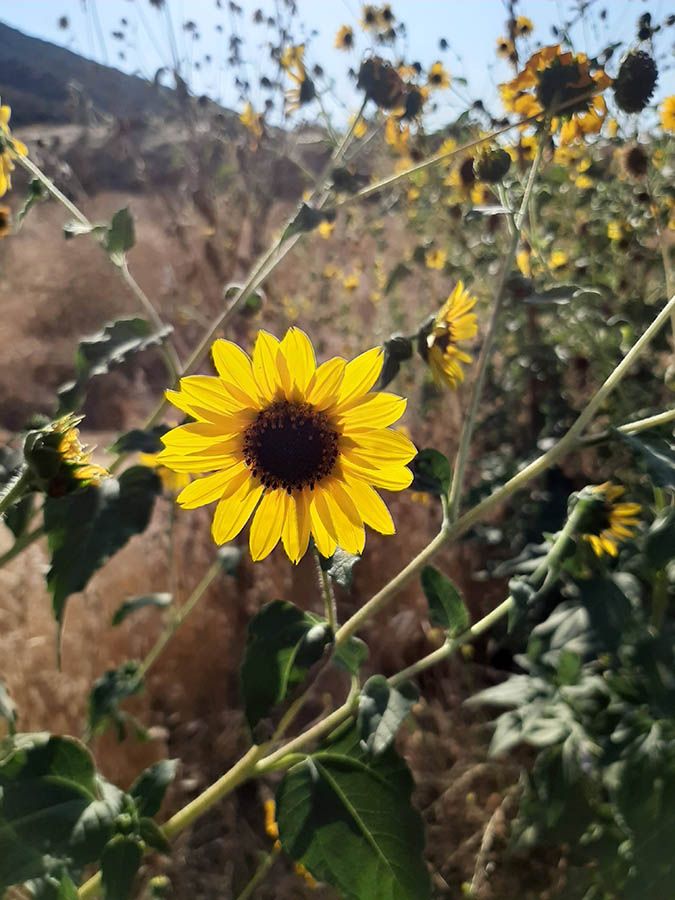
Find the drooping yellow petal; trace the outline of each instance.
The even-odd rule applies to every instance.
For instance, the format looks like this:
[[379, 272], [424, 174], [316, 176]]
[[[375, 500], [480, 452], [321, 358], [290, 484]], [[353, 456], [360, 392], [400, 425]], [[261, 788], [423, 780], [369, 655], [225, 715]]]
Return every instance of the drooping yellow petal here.
[[194, 480], [183, 489], [177, 498], [178, 504], [185, 509], [194, 509], [211, 503], [221, 498], [234, 478], [240, 476], [245, 466], [244, 462], [234, 461], [229, 468], [225, 468], [214, 473]]
[[230, 486], [237, 485], [233, 492], [222, 499], [218, 503], [212, 524], [212, 535], [216, 545], [221, 545], [231, 540], [239, 534], [252, 514], [264, 490], [263, 485], [259, 484], [246, 473], [243, 480], [239, 485], [238, 480], [233, 481]]
[[303, 557], [307, 549], [310, 533], [310, 515], [309, 508], [311, 500], [311, 493], [307, 488], [295, 493], [291, 498], [288, 506], [282, 530], [282, 540], [284, 548], [291, 562], [296, 563]]
[[316, 371], [316, 362], [311, 342], [305, 333], [300, 328], [292, 327], [287, 332], [281, 342], [281, 351], [285, 358], [295, 386], [304, 398], [305, 393]]
[[352, 401], [365, 395], [375, 384], [380, 376], [384, 360], [384, 353], [382, 348], [378, 347], [365, 352], [347, 364], [344, 373], [338, 397], [338, 409], [348, 405]]
[[329, 530], [336, 537], [338, 545], [348, 553], [361, 554], [365, 543], [365, 531], [363, 527], [363, 521], [353, 501], [345, 489], [337, 478], [329, 478], [318, 489], [322, 494], [319, 504], [319, 509], [322, 520], [325, 524], [327, 514], [333, 526]]
[[287, 493], [283, 490], [266, 491], [255, 513], [251, 526], [249, 538], [249, 543], [252, 560], [257, 561], [266, 558], [276, 546], [281, 536], [282, 528], [287, 512], [289, 498]]
[[353, 432], [387, 427], [399, 419], [404, 413], [406, 406], [406, 400], [390, 393], [382, 392], [370, 394], [355, 402], [338, 416], [338, 421], [346, 435]]

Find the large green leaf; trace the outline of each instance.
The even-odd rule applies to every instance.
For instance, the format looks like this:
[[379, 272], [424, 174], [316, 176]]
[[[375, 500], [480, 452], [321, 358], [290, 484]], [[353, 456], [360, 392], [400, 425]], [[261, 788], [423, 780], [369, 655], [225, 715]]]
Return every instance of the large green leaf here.
[[286, 697], [290, 689], [304, 681], [308, 671], [321, 657], [332, 636], [327, 624], [315, 616], [296, 607], [290, 602], [277, 600], [265, 605], [249, 624], [247, 644], [241, 670], [242, 691], [247, 719], [251, 729]]
[[127, 900], [132, 894], [133, 885], [140, 866], [143, 855], [142, 845], [136, 837], [117, 835], [107, 845], [102, 855], [101, 866], [101, 871], [105, 900]]
[[357, 724], [359, 733], [367, 748], [372, 754], [378, 756], [392, 745], [400, 726], [410, 713], [412, 707], [419, 697], [418, 689], [411, 683], [405, 683], [397, 687], [390, 686], [383, 675], [373, 675], [365, 684], [359, 697], [358, 715]]
[[443, 574], [432, 566], [427, 566], [422, 570], [421, 577], [422, 586], [429, 605], [430, 619], [432, 624], [447, 631], [450, 637], [454, 637], [462, 633], [469, 627], [470, 621], [469, 613], [460, 593], [451, 581]]
[[123, 363], [133, 354], [162, 343], [172, 331], [168, 325], [157, 331], [144, 319], [135, 317], [116, 320], [106, 324], [101, 331], [81, 341], [76, 354], [74, 380], [62, 386], [58, 391], [59, 401], [59, 415], [79, 409], [85, 398], [88, 385], [92, 378], [105, 374], [114, 366]]
[[0, 891], [10, 885], [50, 875], [59, 860], [78, 868], [98, 858], [113, 833], [115, 820], [122, 808], [124, 795], [97, 775], [92, 758], [85, 746], [73, 738], [38, 733], [16, 735], [0, 743]]
[[659, 487], [675, 489], [675, 448], [666, 440], [658, 438], [646, 439], [631, 435], [616, 432], [619, 436], [632, 450], [654, 484]]
[[129, 790], [130, 796], [134, 798], [140, 815], [146, 817], [154, 817], [159, 811], [167, 789], [175, 777], [178, 760], [161, 760], [142, 772]]
[[127, 661], [115, 669], [108, 670], [94, 682], [89, 698], [88, 719], [88, 734], [92, 736], [103, 733], [110, 724], [116, 726], [118, 739], [122, 741], [126, 736], [126, 722], [132, 718], [118, 708], [124, 699], [139, 693], [144, 683], [139, 676], [139, 663], [135, 661]]
[[419, 451], [410, 464], [414, 477], [410, 487], [413, 490], [440, 496], [447, 494], [451, 483], [452, 475], [451, 469], [448, 459], [440, 452], [430, 447]]
[[358, 732], [353, 728], [343, 738], [313, 754], [287, 772], [277, 792], [276, 807], [280, 838], [284, 850], [295, 860], [303, 864], [315, 878], [330, 884], [347, 900], [423, 900], [430, 897], [430, 881], [423, 857], [424, 837], [421, 818], [411, 804], [412, 779], [406, 766], [391, 747], [378, 757], [371, 757], [362, 747]]
[[44, 521], [51, 557], [51, 566], [47, 575], [47, 584], [52, 596], [54, 613], [58, 622], [62, 621], [66, 601], [71, 594], [83, 590], [93, 574], [133, 536], [144, 531], [149, 522], [156, 496], [161, 492], [161, 482], [155, 472], [145, 466], [135, 466], [122, 473], [119, 479], [110, 478], [103, 480], [99, 486], [93, 485], [62, 498], [47, 498], [44, 505]]

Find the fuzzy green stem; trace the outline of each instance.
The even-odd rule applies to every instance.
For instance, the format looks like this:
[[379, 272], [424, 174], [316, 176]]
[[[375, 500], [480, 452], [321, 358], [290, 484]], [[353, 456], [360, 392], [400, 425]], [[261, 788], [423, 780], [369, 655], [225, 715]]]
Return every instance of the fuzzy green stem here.
[[489, 363], [494, 346], [498, 324], [506, 293], [506, 285], [514, 263], [523, 223], [530, 203], [537, 174], [542, 160], [544, 145], [549, 132], [546, 124], [541, 131], [537, 148], [519, 210], [515, 217], [508, 249], [502, 265], [494, 297], [491, 316], [478, 362], [477, 371], [469, 406], [461, 433], [449, 496], [449, 517], [451, 522], [456, 520], [459, 512], [466, 468]]
[[334, 634], [337, 629], [338, 618], [337, 615], [337, 606], [335, 596], [329, 576], [323, 567], [321, 558], [315, 546], [313, 549], [315, 559], [318, 579], [323, 599], [325, 613], [330, 629]]
[[24, 466], [4, 487], [0, 495], [0, 517], [2, 517], [9, 508], [19, 502], [25, 495], [29, 489], [31, 478], [31, 473], [29, 469]]

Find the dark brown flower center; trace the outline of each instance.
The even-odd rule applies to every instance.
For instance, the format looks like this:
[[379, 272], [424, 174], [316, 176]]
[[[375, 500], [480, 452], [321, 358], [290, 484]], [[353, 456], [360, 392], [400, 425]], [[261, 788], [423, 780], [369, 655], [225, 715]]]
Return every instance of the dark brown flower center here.
[[259, 413], [244, 435], [244, 457], [247, 465], [267, 489], [283, 488], [289, 493], [307, 487], [313, 488], [316, 483], [331, 474], [338, 456], [338, 434], [326, 414], [315, 409], [310, 403], [281, 400], [273, 403]]
[[562, 64], [556, 59], [550, 66], [538, 74], [537, 98], [544, 109], [548, 111], [555, 107], [565, 106], [560, 115], [569, 116], [574, 113], [588, 111], [590, 103], [589, 91], [594, 83], [587, 72], [582, 70], [576, 60], [568, 64]]

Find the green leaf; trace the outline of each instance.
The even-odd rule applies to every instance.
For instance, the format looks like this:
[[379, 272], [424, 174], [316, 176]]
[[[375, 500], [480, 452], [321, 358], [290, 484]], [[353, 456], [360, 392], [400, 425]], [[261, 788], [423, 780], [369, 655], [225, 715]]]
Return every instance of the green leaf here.
[[110, 452], [118, 454], [137, 452], [148, 453], [150, 454], [159, 452], [164, 448], [160, 438], [170, 429], [165, 425], [157, 425], [147, 430], [139, 429], [134, 429], [121, 435], [110, 447]]
[[97, 775], [91, 755], [84, 745], [72, 738], [38, 733], [34, 734], [19, 734], [0, 742], [0, 892], [9, 885], [42, 878], [53, 873], [56, 861], [67, 860], [76, 869], [97, 859], [113, 832], [115, 819], [121, 811], [124, 794]]
[[321, 567], [326, 571], [330, 578], [343, 588], [347, 590], [351, 588], [353, 581], [353, 572], [354, 566], [361, 560], [360, 556], [348, 553], [340, 548], [337, 548], [334, 554], [329, 559], [321, 557]]
[[107, 671], [95, 681], [89, 696], [88, 719], [88, 728], [91, 735], [101, 734], [111, 724], [116, 725], [119, 740], [123, 740], [126, 735], [125, 724], [125, 715], [119, 711], [119, 705], [124, 699], [139, 693], [142, 687], [142, 681], [139, 677], [139, 663], [135, 661], [128, 661], [118, 667]]
[[144, 817], [155, 817], [159, 811], [167, 789], [174, 779], [177, 772], [178, 760], [162, 760], [154, 764], [142, 772], [129, 790], [129, 794], [135, 801], [140, 815]]
[[16, 706], [10, 695], [4, 682], [0, 678], [0, 719], [4, 719], [8, 724], [10, 735], [14, 735], [17, 716]]
[[631, 448], [656, 487], [675, 489], [675, 448], [666, 440], [654, 438], [648, 440], [617, 432], [618, 436]]
[[582, 661], [579, 655], [569, 650], [562, 650], [558, 661], [557, 672], [557, 680], [559, 685], [573, 685], [577, 683], [582, 669]]
[[369, 752], [378, 757], [392, 745], [399, 727], [408, 716], [413, 705], [419, 698], [419, 692], [412, 683], [405, 683], [397, 687], [391, 687], [383, 675], [373, 675], [365, 684], [359, 697], [357, 725], [359, 733]]
[[336, 216], [335, 210], [327, 210], [316, 209], [303, 202], [302, 202], [294, 218], [285, 229], [282, 236], [282, 241], [286, 241], [297, 234], [311, 231], [318, 227], [324, 221], [331, 222], [335, 220]]
[[675, 508], [671, 508], [657, 517], [651, 525], [645, 537], [644, 548], [648, 562], [656, 570], [662, 570], [675, 556]]
[[412, 274], [412, 269], [403, 262], [399, 262], [392, 270], [389, 274], [384, 289], [385, 295], [388, 295], [399, 282]]
[[160, 592], [131, 598], [127, 600], [117, 609], [112, 618], [112, 626], [119, 626], [129, 615], [141, 609], [152, 607], [164, 609], [168, 607], [172, 602], [172, 594]]
[[169, 855], [171, 851], [171, 846], [161, 829], [152, 818], [142, 818], [139, 823], [139, 833], [144, 842], [152, 849], [164, 855]]
[[137, 838], [120, 835], [116, 835], [106, 846], [101, 859], [101, 871], [105, 900], [127, 900], [132, 894], [133, 885], [141, 863], [143, 855], [142, 847]]
[[286, 697], [291, 689], [304, 681], [308, 671], [323, 655], [325, 646], [331, 641], [332, 636], [325, 622], [285, 601], [277, 600], [264, 606], [261, 610], [249, 623], [248, 636], [241, 672], [242, 691], [247, 719], [251, 729]]
[[413, 784], [408, 768], [391, 747], [378, 757], [371, 757], [361, 747], [358, 732], [354, 728], [340, 740], [318, 751], [291, 769], [280, 784], [276, 797], [277, 819], [282, 847], [294, 860], [303, 864], [315, 878], [333, 886], [345, 900], [427, 900], [431, 895], [429, 876], [423, 857], [424, 836], [421, 818], [410, 802]]
[[30, 891], [33, 900], [77, 900], [78, 896], [77, 888], [74, 882], [68, 874], [64, 873], [59, 877], [49, 875], [42, 879], [30, 881], [26, 886]]
[[29, 525], [33, 518], [35, 502], [35, 494], [29, 493], [8, 509], [5, 514], [4, 519], [6, 525], [11, 531], [16, 539], [24, 535], [27, 531]]
[[90, 234], [101, 236], [105, 233], [107, 226], [100, 224], [86, 224], [77, 220], [72, 220], [65, 223], [63, 227], [64, 238], [68, 240], [74, 237]]
[[28, 189], [22, 206], [15, 215], [15, 231], [19, 228], [34, 205], [41, 201], [49, 199], [49, 195], [42, 183], [39, 179], [35, 178], [29, 182]]
[[401, 335], [394, 335], [384, 342], [384, 360], [381, 374], [377, 384], [377, 390], [383, 390], [393, 379], [399, 372], [401, 363], [411, 358], [413, 353], [413, 344], [411, 338]]
[[451, 484], [452, 474], [449, 462], [443, 454], [432, 448], [420, 450], [410, 464], [414, 477], [409, 489], [432, 494], [438, 496], [443, 496], [447, 494]]
[[61, 498], [47, 497], [44, 504], [44, 522], [52, 564], [47, 575], [47, 584], [52, 597], [55, 619], [61, 623], [66, 602], [71, 594], [83, 590], [94, 573], [135, 535], [142, 533], [149, 523], [155, 500], [161, 489], [161, 482], [155, 472], [145, 466], [134, 466], [124, 471], [119, 479], [106, 478], [98, 486], [92, 485]]
[[59, 388], [59, 415], [79, 409], [85, 398], [88, 385], [92, 378], [105, 374], [113, 367], [124, 362], [133, 354], [163, 343], [171, 332], [170, 325], [154, 332], [151, 325], [141, 317], [120, 319], [106, 324], [101, 331], [82, 340], [79, 345], [75, 360], [75, 379]]
[[442, 628], [447, 631], [450, 638], [455, 637], [464, 632], [470, 626], [470, 618], [468, 610], [459, 591], [448, 578], [432, 566], [427, 566], [422, 570], [421, 577], [422, 586], [429, 605], [430, 621], [434, 626]]
[[364, 641], [355, 636], [351, 636], [348, 640], [338, 646], [334, 652], [333, 661], [352, 675], [356, 675], [367, 659], [369, 654], [368, 647]]
[[135, 245], [135, 232], [133, 219], [127, 207], [116, 212], [113, 216], [110, 225], [103, 235], [102, 244], [113, 262], [119, 266], [123, 264], [126, 252]]

